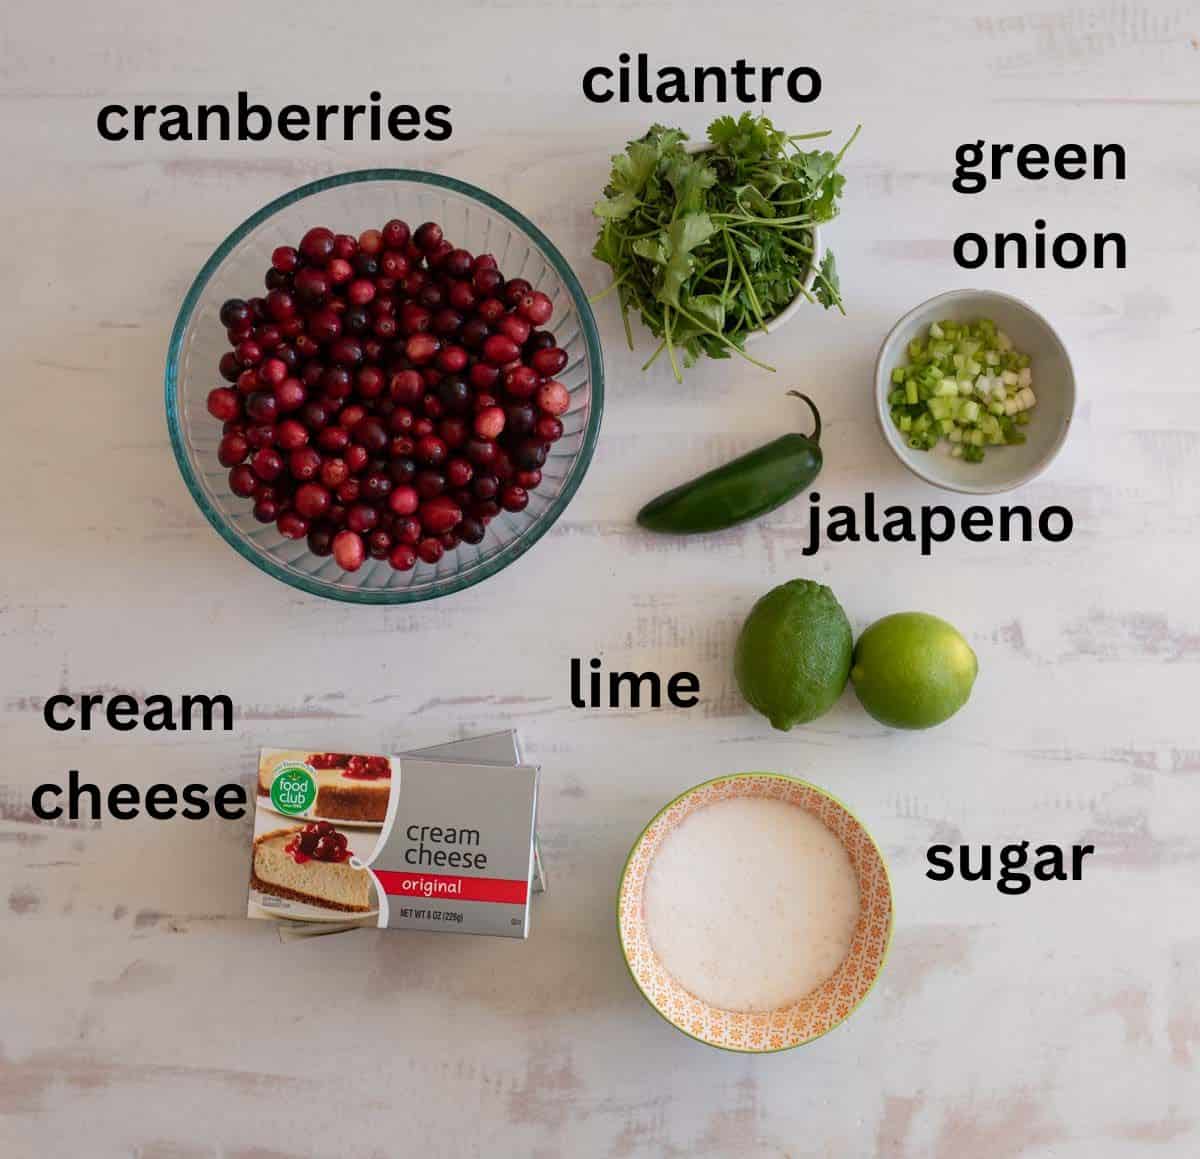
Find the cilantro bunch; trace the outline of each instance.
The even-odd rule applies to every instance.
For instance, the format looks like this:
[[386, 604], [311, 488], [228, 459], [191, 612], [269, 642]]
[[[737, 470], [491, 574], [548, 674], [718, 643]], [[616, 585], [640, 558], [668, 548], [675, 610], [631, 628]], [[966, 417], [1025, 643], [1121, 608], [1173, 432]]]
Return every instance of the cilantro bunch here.
[[645, 369], [665, 350], [677, 380], [682, 381], [680, 362], [689, 367], [702, 355], [722, 359], [735, 352], [765, 369], [773, 369], [744, 352], [746, 335], [762, 327], [801, 294], [826, 306], [843, 310], [833, 252], [825, 252], [811, 293], [803, 289], [814, 255], [812, 228], [835, 217], [845, 178], [837, 169], [858, 128], [838, 153], [803, 150], [795, 143], [829, 135], [821, 132], [795, 137], [775, 128], [767, 117], [743, 113], [738, 119], [723, 115], [708, 127], [708, 150], [689, 153], [683, 131], [656, 125], [613, 159], [611, 178], [593, 212], [603, 222], [592, 254], [611, 267], [619, 299], [629, 346], [634, 348], [628, 315], [634, 310], [659, 342]]

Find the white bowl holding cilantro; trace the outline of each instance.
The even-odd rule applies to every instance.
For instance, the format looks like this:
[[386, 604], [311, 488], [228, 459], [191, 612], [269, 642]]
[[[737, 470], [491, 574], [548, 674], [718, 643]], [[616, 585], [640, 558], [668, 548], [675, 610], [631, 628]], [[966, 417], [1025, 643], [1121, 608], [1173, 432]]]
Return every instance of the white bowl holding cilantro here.
[[[1011, 490], [1033, 480], [1051, 463], [1066, 439], [1075, 406], [1075, 376], [1067, 348], [1053, 326], [1038, 311], [1016, 298], [990, 290], [954, 290], [926, 301], [903, 316], [883, 340], [875, 366], [876, 413], [886, 442], [905, 466], [922, 479], [941, 488], [969, 494], [989, 494]], [[944, 367], [944, 388], [927, 399], [929, 376], [923, 375], [919, 401], [912, 406], [911, 368]], [[910, 419], [905, 432], [896, 425], [901, 418]], [[959, 386], [951, 397], [950, 379]]]

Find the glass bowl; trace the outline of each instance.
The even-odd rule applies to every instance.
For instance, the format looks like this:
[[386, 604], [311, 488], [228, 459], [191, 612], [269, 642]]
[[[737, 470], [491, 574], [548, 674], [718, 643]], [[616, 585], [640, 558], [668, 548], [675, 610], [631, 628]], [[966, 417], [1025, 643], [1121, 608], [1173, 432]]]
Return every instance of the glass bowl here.
[[[505, 202], [468, 183], [433, 173], [400, 169], [373, 169], [347, 173], [307, 184], [269, 203], [236, 228], [205, 263], [185, 297], [170, 340], [165, 375], [165, 402], [171, 443], [184, 480], [204, 515], [229, 545], [268, 574], [302, 591], [336, 600], [373, 604], [397, 604], [426, 600], [465, 589], [501, 571], [536, 543], [558, 518], [577, 489], [590, 463], [600, 426], [603, 398], [602, 355], [595, 321], [583, 289], [562, 255], [540, 230]], [[217, 313], [224, 299], [265, 293], [262, 280], [275, 246], [296, 244], [306, 230], [317, 224], [355, 235], [397, 216], [415, 226], [428, 219], [439, 222], [452, 242], [475, 253], [491, 252], [506, 278], [523, 277], [551, 298], [556, 309], [549, 325], [570, 360], [558, 377], [568, 388], [572, 404], [563, 416], [564, 435], [550, 447], [541, 482], [520, 514], [503, 511], [490, 522], [479, 545], [461, 544], [434, 565], [419, 562], [410, 572], [397, 571], [386, 561], [369, 558], [356, 573], [342, 571], [331, 556], [314, 556], [304, 540], [289, 540], [252, 517], [252, 500], [234, 496], [216, 454], [222, 426], [206, 412], [206, 397], [222, 381], [216, 366], [228, 343]]]

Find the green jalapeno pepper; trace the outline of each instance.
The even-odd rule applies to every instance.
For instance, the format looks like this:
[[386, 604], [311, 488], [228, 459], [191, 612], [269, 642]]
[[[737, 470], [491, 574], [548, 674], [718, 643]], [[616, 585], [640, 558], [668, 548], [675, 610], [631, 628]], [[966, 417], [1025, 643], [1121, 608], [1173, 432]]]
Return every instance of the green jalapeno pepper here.
[[805, 395], [797, 391], [788, 393], [803, 400], [812, 412], [815, 425], [811, 434], [789, 433], [695, 479], [674, 488], [647, 503], [637, 514], [637, 523], [650, 531], [677, 534], [712, 532], [734, 526], [777, 509], [809, 486], [821, 470], [823, 457], [819, 444], [822, 423], [816, 405]]

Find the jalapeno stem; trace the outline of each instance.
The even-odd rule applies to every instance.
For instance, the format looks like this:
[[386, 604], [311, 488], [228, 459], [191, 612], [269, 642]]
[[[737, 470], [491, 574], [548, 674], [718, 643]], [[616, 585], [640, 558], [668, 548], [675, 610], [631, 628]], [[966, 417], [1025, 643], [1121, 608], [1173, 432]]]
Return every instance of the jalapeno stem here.
[[802, 400], [807, 404], [813, 415], [815, 426], [813, 432], [806, 437], [815, 444], [819, 444], [820, 437], [822, 428], [821, 417], [818, 410], [813, 402], [808, 396], [797, 390], [793, 389], [787, 393], [791, 396], [796, 397]]

